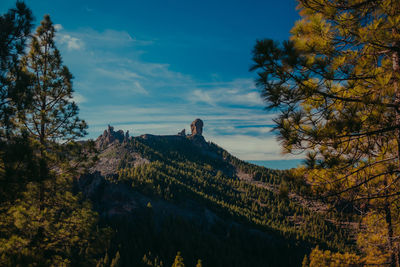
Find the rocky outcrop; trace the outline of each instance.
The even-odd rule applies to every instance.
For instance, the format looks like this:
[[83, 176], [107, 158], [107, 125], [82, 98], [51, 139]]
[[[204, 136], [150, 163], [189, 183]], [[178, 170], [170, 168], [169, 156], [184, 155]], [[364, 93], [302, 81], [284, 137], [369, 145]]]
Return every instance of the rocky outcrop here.
[[120, 143], [127, 141], [130, 139], [129, 135], [129, 131], [127, 131], [125, 135], [123, 130], [114, 131], [114, 127], [108, 125], [108, 129], [104, 131], [102, 135], [99, 136], [96, 140], [96, 144], [97, 148], [102, 149], [104, 149], [108, 147], [108, 146], [116, 141]]
[[192, 141], [195, 145], [205, 149], [209, 146], [208, 145], [203, 136], [202, 137], [203, 129], [204, 122], [200, 119], [195, 119], [191, 124], [191, 135], [188, 135], [187, 138]]
[[186, 130], [184, 129], [178, 133], [178, 136], [186, 136]]
[[191, 124], [191, 134], [192, 136], [199, 135], [201, 136], [203, 131], [203, 125], [204, 125], [202, 120], [201, 119], [198, 119], [194, 120]]

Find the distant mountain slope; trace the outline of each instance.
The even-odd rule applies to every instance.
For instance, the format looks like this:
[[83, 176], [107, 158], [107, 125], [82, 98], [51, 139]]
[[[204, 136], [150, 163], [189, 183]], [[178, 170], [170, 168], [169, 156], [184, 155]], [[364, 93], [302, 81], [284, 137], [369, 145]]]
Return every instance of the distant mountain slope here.
[[79, 187], [85, 195], [93, 200], [95, 207], [101, 215], [103, 223], [112, 226], [116, 233], [113, 240], [114, 250], [119, 250], [124, 266], [153, 266], [141, 260], [145, 254], [147, 260], [152, 255], [163, 261], [165, 266], [169, 266], [177, 251], [181, 251], [188, 266], [194, 266], [198, 258], [203, 259], [203, 266], [299, 266], [304, 256], [313, 246], [318, 245], [336, 250], [345, 250], [350, 245], [348, 230], [331, 223], [336, 220], [319, 211], [324, 207], [305, 201], [296, 192], [308, 190], [303, 182], [291, 180], [286, 171], [271, 170], [241, 161], [213, 143], [206, 142], [202, 134], [202, 122], [196, 121], [192, 124], [192, 135], [187, 135], [183, 132], [172, 136], [157, 136], [148, 134], [137, 137], [131, 137], [121, 131], [115, 132], [111, 126], [95, 142], [100, 151], [99, 160], [90, 173], [79, 180]]

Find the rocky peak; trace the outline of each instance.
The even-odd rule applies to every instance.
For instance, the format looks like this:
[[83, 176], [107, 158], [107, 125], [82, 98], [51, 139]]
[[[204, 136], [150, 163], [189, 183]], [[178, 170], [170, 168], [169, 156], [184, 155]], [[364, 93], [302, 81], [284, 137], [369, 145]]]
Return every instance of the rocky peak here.
[[182, 131], [178, 132], [178, 136], [186, 136], [186, 132], [184, 128]]
[[99, 136], [96, 140], [96, 146], [99, 148], [103, 149], [105, 148], [112, 143], [116, 141], [120, 142], [121, 143], [130, 139], [129, 135], [129, 131], [126, 132], [126, 135], [123, 130], [114, 131], [114, 127], [113, 127], [109, 125], [108, 126], [107, 130], [104, 131], [102, 135]]
[[198, 119], [194, 120], [191, 124], [191, 130], [192, 136], [199, 135], [201, 136], [203, 131], [203, 125], [204, 125], [202, 120], [201, 119]]

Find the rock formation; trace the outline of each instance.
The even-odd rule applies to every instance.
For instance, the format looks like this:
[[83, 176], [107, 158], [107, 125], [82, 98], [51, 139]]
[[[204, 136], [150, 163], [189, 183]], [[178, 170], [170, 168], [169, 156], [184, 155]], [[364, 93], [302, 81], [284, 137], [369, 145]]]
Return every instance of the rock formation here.
[[105, 149], [107, 146], [115, 141], [117, 141], [120, 143], [129, 139], [129, 133], [124, 134], [123, 130], [119, 130], [116, 132], [114, 131], [114, 127], [108, 125], [108, 129], [104, 131], [102, 135], [99, 136], [96, 140], [96, 144], [97, 148]]
[[191, 134], [192, 136], [199, 135], [201, 136], [203, 131], [203, 125], [204, 125], [202, 120], [201, 119], [198, 119], [194, 120], [191, 124]]
[[178, 133], [178, 136], [186, 136], [186, 132], [184, 128], [183, 130]]

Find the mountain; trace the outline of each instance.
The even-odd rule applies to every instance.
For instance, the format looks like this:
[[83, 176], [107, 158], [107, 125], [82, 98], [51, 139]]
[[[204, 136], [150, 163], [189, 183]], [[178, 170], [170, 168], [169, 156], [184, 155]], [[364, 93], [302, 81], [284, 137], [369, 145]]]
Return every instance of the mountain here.
[[120, 254], [122, 266], [171, 266], [175, 256], [180, 250], [187, 266], [195, 266], [198, 259], [202, 260], [204, 266], [300, 266], [304, 256], [316, 245], [336, 251], [345, 251], [349, 249], [351, 229], [342, 226], [333, 213], [327, 213], [325, 204], [308, 200], [303, 196], [309, 193], [308, 185], [290, 175], [290, 171], [282, 171], [269, 169], [241, 161], [216, 144], [206, 141], [202, 135], [203, 122], [199, 118], [191, 124], [191, 134], [187, 136], [184, 129], [176, 135], [153, 135], [149, 134], [133, 137], [121, 130], [115, 131], [110, 125], [95, 142], [99, 152], [97, 164], [77, 181], [77, 190], [81, 191], [85, 197], [91, 200], [101, 219], [101, 225], [110, 227], [113, 232], [110, 255]]

